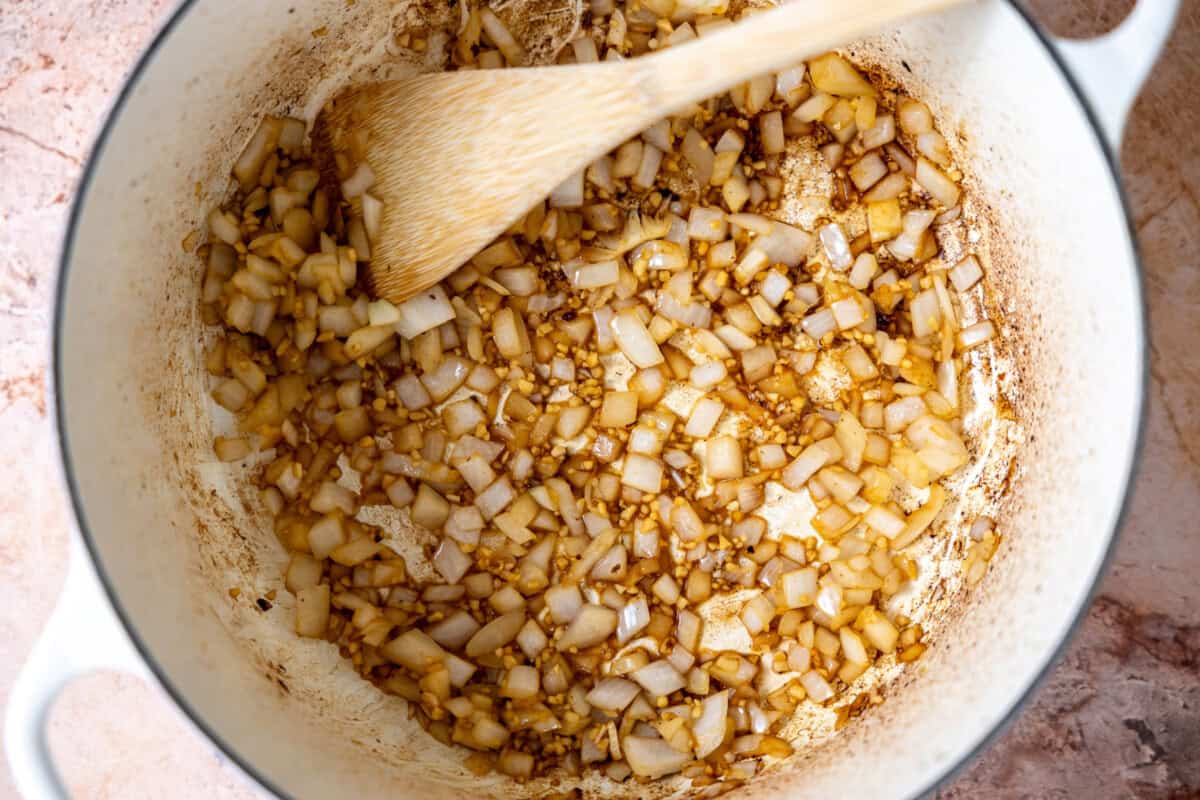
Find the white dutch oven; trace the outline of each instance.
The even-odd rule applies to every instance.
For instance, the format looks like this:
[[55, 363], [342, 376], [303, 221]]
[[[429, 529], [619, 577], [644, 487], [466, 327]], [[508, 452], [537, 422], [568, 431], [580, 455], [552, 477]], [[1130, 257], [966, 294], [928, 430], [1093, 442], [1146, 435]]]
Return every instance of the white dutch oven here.
[[[193, 0], [183, 3], [135, 69], [97, 143], [77, 197], [64, 250], [55, 321], [55, 390], [64, 466], [79, 524], [65, 593], [11, 694], [4, 740], [17, 784], [29, 798], [62, 795], [44, 745], [45, 710], [66, 680], [91, 669], [116, 668], [153, 676], [208, 737], [260, 784], [282, 797], [380, 797], [529, 796], [545, 786], [518, 788], [501, 778], [472, 779], [460, 766], [461, 756], [437, 744], [408, 720], [401, 700], [383, 696], [353, 673], [332, 646], [292, 636], [285, 592], [269, 614], [247, 602], [277, 585], [284, 557], [241, 476], [212, 460], [197, 298], [200, 269], [178, 244], [224, 190], [230, 162], [262, 112], [306, 113], [333, 86], [382, 54], [390, 4], [318, 0]], [[1012, 400], [1026, 434], [999, 523], [1007, 539], [982, 586], [947, 612], [931, 650], [892, 687], [886, 703], [737, 791], [740, 797], [914, 797], [928, 791], [980, 748], [1012, 714], [1058, 653], [1084, 609], [1111, 547], [1138, 451], [1146, 361], [1143, 307], [1136, 251], [1112, 156], [1127, 110], [1169, 32], [1177, 1], [1143, 0], [1116, 32], [1086, 43], [1048, 42], [1013, 4], [990, 0], [975, 7], [913, 23], [856, 49], [934, 105], [943, 131], [955, 131], [971, 191], [991, 213], [991, 276], [1020, 371], [1020, 390]], [[645, 789], [585, 786], [588, 793], [639, 796]], [[239, 604], [226, 591], [235, 585], [245, 592]]]

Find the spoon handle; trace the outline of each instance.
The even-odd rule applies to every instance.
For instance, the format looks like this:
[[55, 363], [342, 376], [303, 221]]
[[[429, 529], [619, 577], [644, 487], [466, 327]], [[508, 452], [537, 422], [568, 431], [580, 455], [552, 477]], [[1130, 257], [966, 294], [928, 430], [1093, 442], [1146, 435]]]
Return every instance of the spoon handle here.
[[751, 15], [726, 28], [651, 57], [632, 61], [628, 66], [645, 103], [665, 115], [722, 92], [734, 85], [757, 75], [784, 67], [842, 45], [904, 19], [962, 4], [968, 0], [792, 0], [774, 9]]

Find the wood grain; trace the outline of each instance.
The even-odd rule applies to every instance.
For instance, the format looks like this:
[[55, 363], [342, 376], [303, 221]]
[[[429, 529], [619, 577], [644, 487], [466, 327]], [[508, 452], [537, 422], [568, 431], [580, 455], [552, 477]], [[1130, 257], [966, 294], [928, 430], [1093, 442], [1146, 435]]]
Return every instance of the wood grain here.
[[655, 55], [620, 62], [524, 69], [458, 71], [365, 85], [342, 93], [316, 123], [317, 150], [332, 149], [353, 164], [351, 139], [366, 134], [365, 159], [376, 175], [370, 194], [384, 203], [380, 233], [371, 244], [370, 276], [373, 292], [397, 303], [434, 284], [458, 268], [569, 177], [664, 116], [721, 93], [750, 78], [815, 55], [908, 18], [958, 4], [964, 0], [843, 0], [837, 3], [792, 3], [742, 19], [734, 25]]

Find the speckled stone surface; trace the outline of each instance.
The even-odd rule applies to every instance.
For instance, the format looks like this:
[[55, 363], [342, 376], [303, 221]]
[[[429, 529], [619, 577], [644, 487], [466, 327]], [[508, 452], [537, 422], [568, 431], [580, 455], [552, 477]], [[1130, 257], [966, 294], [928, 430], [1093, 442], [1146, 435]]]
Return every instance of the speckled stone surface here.
[[[1121, 155], [1144, 258], [1153, 354], [1146, 450], [1117, 556], [1084, 623], [1065, 656], [1009, 730], [937, 794], [947, 800], [990, 798], [1200, 798], [1200, 428], [1200, 254], [1200, 0], [1185, 0], [1177, 31], [1132, 114]], [[58, 250], [72, 192], [93, 137], [121, 79], [173, 4], [164, 0], [0, 0], [0, 444], [0, 704], [53, 605], [64, 575], [69, 514], [58, 478], [46, 393], [50, 303]], [[255, 798], [261, 794], [205, 741], [157, 690], [126, 676], [99, 673], [76, 682], [61, 697], [51, 715], [50, 742], [74, 796], [82, 798]], [[1103, 30], [1120, 19], [1130, 0], [1037, 0], [1030, 5], [1054, 31], [1079, 35]], [[4, 765], [0, 763], [0, 797], [16, 796]]]

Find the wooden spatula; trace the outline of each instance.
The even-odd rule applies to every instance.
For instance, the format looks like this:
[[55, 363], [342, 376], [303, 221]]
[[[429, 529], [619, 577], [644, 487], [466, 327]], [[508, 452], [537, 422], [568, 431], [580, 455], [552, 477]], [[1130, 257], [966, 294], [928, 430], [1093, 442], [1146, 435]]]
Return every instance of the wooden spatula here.
[[469, 259], [565, 180], [625, 140], [664, 117], [762, 73], [793, 64], [908, 17], [956, 5], [965, 0], [794, 0], [659, 54], [625, 61], [549, 67], [449, 72], [354, 87], [339, 95], [322, 113], [313, 131], [318, 157], [340, 156], [343, 174], [364, 162], [369, 168], [339, 185], [358, 208], [364, 184], [369, 182], [370, 208], [362, 209], [371, 233], [370, 283], [376, 294], [397, 303], [437, 283]]

